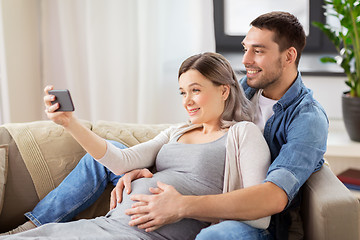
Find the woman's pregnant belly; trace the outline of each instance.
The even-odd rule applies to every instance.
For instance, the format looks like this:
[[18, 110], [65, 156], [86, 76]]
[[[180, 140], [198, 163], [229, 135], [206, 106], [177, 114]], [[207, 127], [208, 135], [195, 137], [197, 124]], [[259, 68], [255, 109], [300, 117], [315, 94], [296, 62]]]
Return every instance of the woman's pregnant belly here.
[[[129, 209], [134, 202], [130, 198], [131, 195], [136, 194], [151, 194], [148, 189], [151, 187], [157, 187], [157, 182], [159, 181], [174, 186], [176, 190], [185, 195], [194, 194], [198, 195], [203, 194], [212, 194], [213, 191], [206, 186], [198, 182], [187, 174], [170, 171], [162, 171], [154, 174], [152, 178], [142, 178], [132, 182], [132, 191], [129, 195], [123, 191], [123, 200], [116, 208], [108, 213], [107, 217], [115, 219], [123, 224], [128, 225], [129, 221], [131, 220], [129, 216], [124, 213], [126, 209]], [[192, 219], [184, 219], [179, 222], [167, 225], [149, 234], [154, 235], [154, 239], [194, 239], [196, 235], [203, 228], [209, 226], [209, 223], [199, 221]]]

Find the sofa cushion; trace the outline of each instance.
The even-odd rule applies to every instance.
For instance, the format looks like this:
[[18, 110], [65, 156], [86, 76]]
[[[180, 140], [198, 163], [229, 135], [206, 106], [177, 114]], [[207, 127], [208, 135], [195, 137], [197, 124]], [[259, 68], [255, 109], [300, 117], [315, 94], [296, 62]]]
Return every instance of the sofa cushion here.
[[105, 139], [118, 141], [128, 147], [147, 141], [153, 138], [157, 135], [163, 130], [172, 125], [170, 124], [140, 124], [122, 123], [107, 121], [97, 121], [93, 126], [92, 131]]

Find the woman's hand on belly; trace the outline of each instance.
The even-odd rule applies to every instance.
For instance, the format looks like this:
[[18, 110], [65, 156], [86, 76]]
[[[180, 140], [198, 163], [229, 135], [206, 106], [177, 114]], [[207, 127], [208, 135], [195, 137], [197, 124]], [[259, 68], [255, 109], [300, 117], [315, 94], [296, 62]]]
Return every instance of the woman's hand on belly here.
[[149, 191], [154, 195], [136, 194], [132, 195], [130, 199], [137, 202], [133, 204], [131, 208], [125, 211], [125, 214], [130, 215], [132, 220], [129, 223], [130, 226], [138, 226], [138, 228], [145, 229], [147, 232], [156, 230], [162, 226], [182, 220], [181, 214], [181, 210], [182, 202], [184, 196], [179, 193], [173, 186], [165, 184], [161, 182], [157, 182], [158, 188], [149, 188]]
[[125, 189], [127, 194], [131, 194], [131, 182], [138, 179], [143, 178], [150, 178], [154, 175], [147, 169], [146, 168], [142, 169], [136, 169], [131, 171], [127, 173], [122, 177], [120, 178], [115, 187], [112, 191], [111, 193], [110, 206], [110, 210], [114, 209], [117, 205], [117, 203], [121, 203], [122, 199], [122, 195], [125, 187]]

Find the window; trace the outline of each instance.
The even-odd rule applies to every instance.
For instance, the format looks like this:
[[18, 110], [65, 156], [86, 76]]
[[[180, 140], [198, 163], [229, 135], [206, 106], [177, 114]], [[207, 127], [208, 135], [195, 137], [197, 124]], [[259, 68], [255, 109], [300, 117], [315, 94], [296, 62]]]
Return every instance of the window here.
[[251, 21], [261, 14], [272, 11], [287, 11], [295, 15], [303, 25], [307, 36], [307, 43], [303, 53], [336, 53], [335, 49], [332, 44], [320, 30], [311, 25], [311, 21], [318, 21], [322, 22], [326, 21], [323, 8], [324, 2], [323, 0], [295, 0], [297, 1], [279, 0], [272, 1], [266, 0], [213, 0], [214, 8], [215, 31], [216, 45], [216, 50], [219, 52], [237, 52], [242, 50], [241, 42], [249, 28], [249, 25]]

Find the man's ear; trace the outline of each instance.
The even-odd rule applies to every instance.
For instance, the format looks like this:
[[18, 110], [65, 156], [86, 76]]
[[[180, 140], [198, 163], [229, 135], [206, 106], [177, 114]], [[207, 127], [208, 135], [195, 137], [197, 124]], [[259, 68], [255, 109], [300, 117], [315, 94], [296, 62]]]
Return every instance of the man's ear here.
[[295, 63], [297, 56], [297, 50], [293, 47], [291, 47], [287, 49], [286, 52], [286, 62], [290, 64], [293, 63]]

